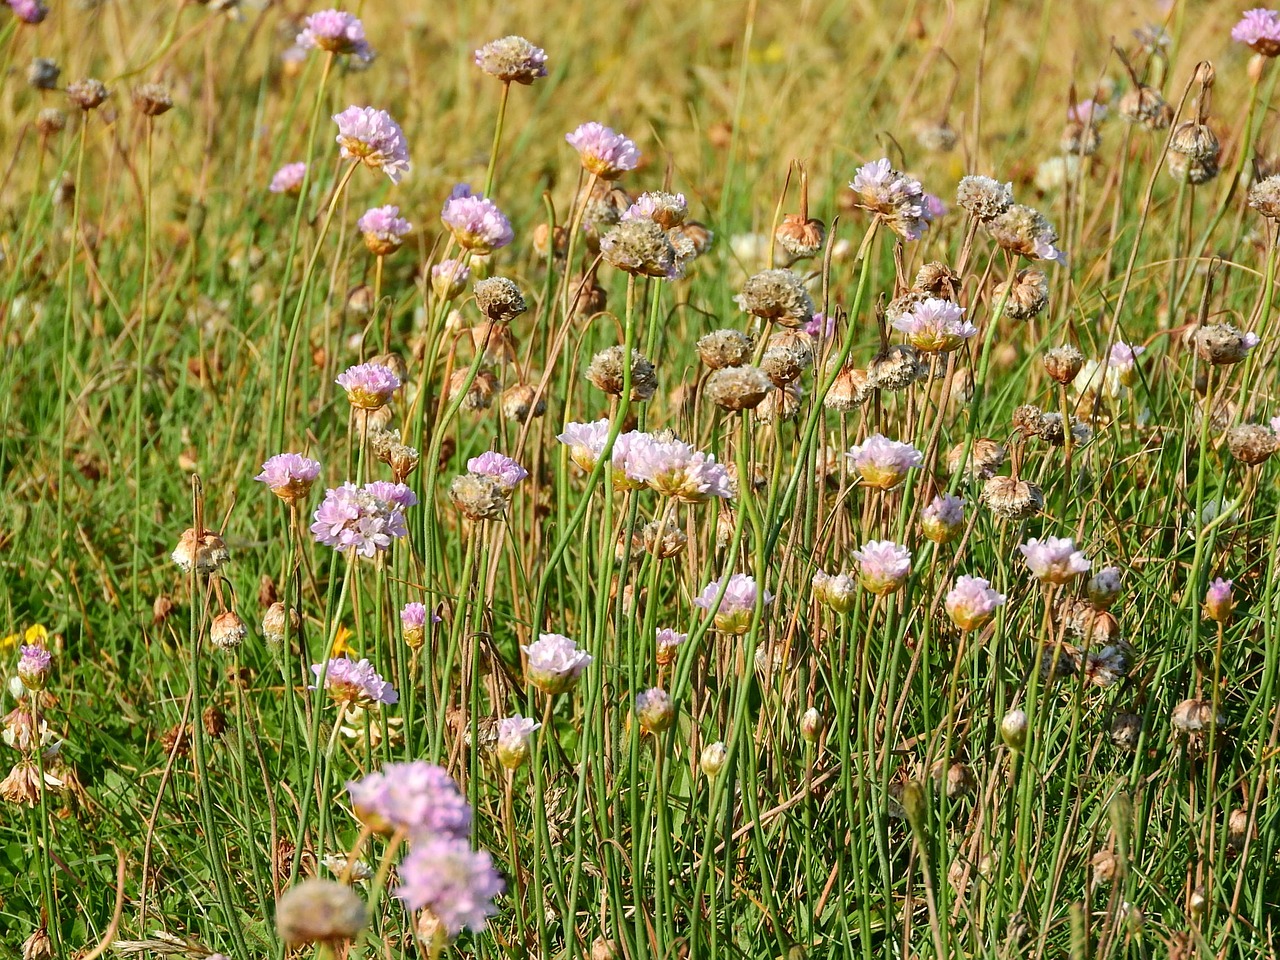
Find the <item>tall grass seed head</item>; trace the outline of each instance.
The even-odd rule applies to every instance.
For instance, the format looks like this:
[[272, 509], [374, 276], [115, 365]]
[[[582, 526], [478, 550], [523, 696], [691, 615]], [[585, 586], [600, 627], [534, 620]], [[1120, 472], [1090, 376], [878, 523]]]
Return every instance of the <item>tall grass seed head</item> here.
[[1006, 596], [991, 588], [990, 582], [984, 578], [962, 575], [956, 579], [953, 587], [946, 595], [944, 605], [950, 619], [960, 630], [968, 632], [979, 629], [989, 623], [998, 608], [1006, 602]]
[[[607, 348], [594, 356], [587, 368], [586, 377], [590, 382], [609, 396], [620, 397], [624, 387], [624, 377], [623, 366], [626, 347], [619, 345]], [[641, 402], [649, 400], [657, 390], [656, 372], [651, 362], [636, 350], [631, 351], [631, 400]]]
[[991, 476], [986, 480], [980, 499], [985, 506], [1001, 518], [1014, 521], [1028, 519], [1039, 514], [1044, 509], [1044, 497], [1039, 487], [1032, 483], [1008, 476]]
[[324, 690], [343, 707], [354, 706], [365, 708], [381, 705], [395, 705], [398, 701], [398, 694], [390, 682], [383, 679], [367, 659], [353, 660], [343, 657], [336, 657], [328, 660], [327, 664], [316, 663], [310, 667], [318, 685], [323, 677]]
[[798, 327], [812, 320], [815, 310], [812, 299], [799, 275], [790, 270], [782, 269], [771, 269], [755, 274], [747, 280], [735, 301], [746, 312], [763, 319], [775, 321], [786, 327]]
[[754, 578], [746, 574], [732, 574], [729, 579], [723, 598], [716, 605], [716, 597], [720, 590], [721, 580], [712, 580], [693, 601], [694, 605], [702, 609], [714, 612], [713, 622], [717, 630], [726, 633], [740, 635], [748, 631], [758, 601], [765, 607], [773, 601], [773, 595], [767, 590], [761, 592]]
[[385, 406], [401, 385], [401, 381], [389, 367], [380, 364], [364, 363], [350, 367], [335, 379], [335, 383], [344, 389], [349, 402], [354, 408], [368, 411], [377, 410]]
[[860, 549], [851, 552], [851, 556], [859, 562], [858, 579], [863, 588], [879, 596], [885, 596], [901, 588], [905, 583], [911, 568], [911, 552], [904, 546], [891, 541], [873, 541], [866, 542]]
[[327, 9], [311, 14], [304, 20], [304, 29], [296, 36], [295, 45], [302, 49], [320, 49], [330, 53], [354, 56], [367, 63], [373, 59], [373, 51], [367, 41], [362, 22], [352, 14], [334, 9]]
[[468, 841], [445, 837], [424, 837], [412, 845], [399, 867], [400, 884], [393, 893], [412, 911], [427, 910], [440, 922], [448, 936], [453, 937], [466, 930], [481, 932], [489, 917], [498, 911], [492, 900], [506, 889], [487, 851], [472, 849]]
[[922, 511], [920, 521], [922, 534], [932, 542], [943, 544], [953, 541], [962, 533], [964, 525], [964, 499], [950, 494], [942, 494], [934, 498]]
[[361, 107], [353, 105], [332, 117], [339, 130], [336, 138], [341, 157], [359, 162], [370, 168], [384, 172], [393, 183], [398, 183], [411, 166], [409, 157], [407, 141], [399, 124], [385, 111], [371, 107]]
[[883, 490], [892, 489], [904, 481], [909, 471], [923, 466], [923, 454], [910, 443], [891, 440], [879, 433], [870, 436], [862, 443], [851, 447], [845, 456], [852, 468], [859, 476], [863, 485]]
[[167, 86], [156, 83], [144, 83], [134, 88], [131, 93], [131, 98], [135, 109], [147, 116], [153, 118], [168, 112], [173, 106], [173, 102]]
[[962, 178], [957, 186], [956, 202], [971, 218], [982, 223], [989, 223], [1006, 212], [1013, 203], [1012, 184], [1000, 182], [992, 178], [979, 175], [970, 175]]
[[531, 751], [531, 741], [533, 735], [542, 725], [530, 718], [516, 714], [498, 720], [495, 747], [495, 752], [501, 764], [508, 770], [516, 770], [527, 761]]
[[295, 453], [285, 453], [272, 456], [263, 463], [261, 472], [253, 478], [265, 484], [273, 494], [292, 507], [307, 498], [314, 483], [318, 478], [321, 471], [321, 463]]
[[574, 641], [562, 635], [552, 633], [539, 635], [538, 641], [520, 647], [526, 657], [526, 675], [528, 682], [544, 693], [552, 696], [563, 693], [570, 689], [593, 659], [591, 655], [580, 649]]
[[811, 584], [814, 599], [840, 614], [845, 614], [851, 611], [856, 599], [856, 581], [846, 574], [828, 574], [820, 568], [813, 576]]
[[676, 275], [676, 252], [664, 230], [652, 220], [637, 218], [622, 221], [604, 234], [600, 241], [600, 252], [606, 262], [628, 274], [666, 279], [674, 279]]
[[66, 92], [69, 100], [81, 110], [87, 112], [101, 106], [106, 100], [109, 94], [105, 85], [99, 80], [92, 78], [84, 78], [67, 84]]
[[579, 154], [583, 168], [600, 179], [610, 181], [618, 179], [623, 173], [635, 169], [639, 162], [640, 154], [632, 140], [597, 122], [587, 122], [579, 126], [564, 138]]
[[215, 616], [212, 620], [210, 626], [210, 641], [216, 647], [223, 650], [232, 650], [238, 648], [248, 636], [248, 630], [246, 624], [233, 610], [226, 610]]
[[1231, 39], [1247, 46], [1264, 57], [1273, 58], [1280, 54], [1280, 13], [1266, 8], [1256, 8], [1244, 12], [1231, 31]]
[[1076, 547], [1072, 538], [1049, 537], [1043, 540], [1033, 538], [1020, 545], [1018, 549], [1022, 554], [1028, 567], [1034, 576], [1043, 582], [1062, 585], [1069, 583], [1082, 574], [1089, 572], [1091, 564]]
[[277, 600], [272, 602], [263, 616], [261, 627], [264, 638], [270, 643], [282, 643], [285, 639], [287, 628], [289, 635], [297, 637], [302, 623], [296, 610], [286, 607], [284, 603]]
[[1227, 430], [1225, 440], [1229, 451], [1235, 459], [1250, 466], [1255, 466], [1264, 462], [1272, 457], [1280, 447], [1280, 441], [1272, 430], [1260, 424], [1239, 424]]
[[655, 687], [643, 691], [637, 695], [635, 703], [635, 714], [642, 730], [649, 733], [658, 734], [670, 728], [675, 720], [675, 710], [670, 695], [663, 689]]
[[735, 329], [719, 329], [703, 336], [696, 342], [696, 348], [700, 358], [707, 367], [714, 370], [745, 365], [750, 361], [752, 352], [752, 339], [745, 334]]
[[905, 334], [908, 341], [920, 353], [952, 352], [977, 333], [977, 328], [964, 318], [964, 308], [948, 300], [931, 297], [927, 297], [893, 321], [892, 326]]
[[171, 556], [173, 560], [182, 570], [189, 572], [194, 569], [197, 573], [210, 574], [228, 562], [230, 555], [225, 543], [219, 534], [206, 530], [198, 537], [194, 528], [188, 528], [182, 534]]
[[367, 922], [367, 912], [364, 902], [349, 886], [330, 880], [311, 878], [300, 882], [283, 893], [276, 905], [275, 922], [277, 936], [288, 945], [315, 943], [331, 944], [354, 939], [364, 928]]
[[510, 35], [488, 42], [474, 52], [474, 63], [485, 73], [505, 83], [518, 83], [530, 86], [535, 80], [547, 77], [547, 57], [546, 52], [522, 36]]
[[346, 782], [346, 787], [355, 815], [370, 829], [386, 836], [401, 830], [414, 838], [430, 835], [465, 841], [471, 836], [472, 812], [469, 804], [456, 783], [444, 768], [423, 760], [390, 762], [356, 780]]

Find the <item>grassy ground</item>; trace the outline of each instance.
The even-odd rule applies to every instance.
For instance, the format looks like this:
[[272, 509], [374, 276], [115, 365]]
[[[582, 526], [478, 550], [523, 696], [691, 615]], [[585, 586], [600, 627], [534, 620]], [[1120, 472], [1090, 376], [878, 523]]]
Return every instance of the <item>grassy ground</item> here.
[[[8, 767], [34, 764], [54, 779], [0, 812], [0, 952], [32, 958], [116, 952], [283, 957], [272, 918], [279, 894], [353, 848], [375, 869], [398, 862], [400, 843], [363, 834], [342, 785], [395, 759], [445, 765], [474, 808], [474, 838], [507, 880], [490, 925], [448, 949], [484, 957], [1273, 956], [1279, 893], [1280, 807], [1271, 796], [1280, 746], [1276, 467], [1233, 458], [1226, 429], [1276, 416], [1275, 225], [1244, 203], [1253, 170], [1273, 171], [1275, 66], [1229, 38], [1235, 4], [708, 2], [362, 5], [374, 63], [281, 60], [308, 9], [244, 3], [238, 20], [205, 5], [62, 3], [36, 27], [0, 18], [5, 169], [0, 176], [0, 632], [5, 679], [15, 673], [19, 641], [44, 639], [55, 657], [43, 694], [3, 692]], [[681, 191], [715, 242], [673, 283], [597, 269], [608, 302], [591, 316], [569, 313], [566, 280], [595, 259], [576, 239], [572, 270], [535, 249], [539, 224], [572, 222], [583, 173], [563, 134], [591, 119], [627, 133], [644, 156], [621, 189]], [[772, 226], [800, 205], [795, 159], [809, 172], [810, 212], [829, 228], [825, 250], [793, 265], [837, 329], [806, 373], [796, 419], [771, 422], [714, 408], [694, 343], [714, 329], [761, 330], [734, 302], [746, 277], [769, 265]], [[491, 370], [500, 388], [540, 386], [547, 410], [526, 421], [450, 403], [448, 377], [477, 375], [475, 299], [441, 303], [421, 274], [453, 249], [437, 215], [455, 182], [483, 184], [494, 156], [493, 196], [517, 237], [474, 272], [514, 279], [530, 308], [510, 323], [515, 357]], [[324, 487], [391, 476], [370, 451], [335, 376], [390, 348], [407, 371], [387, 425], [421, 453], [406, 536], [378, 561], [352, 562], [306, 533]], [[956, 297], [979, 332], [906, 391], [881, 391], [843, 415], [819, 402], [842, 358], [864, 370], [881, 347], [876, 310], [938, 259], [958, 270]], [[728, 500], [682, 505], [647, 489], [621, 493], [574, 465], [557, 437], [566, 422], [603, 418], [676, 434], [755, 479]], [[961, 175], [997, 176], [1056, 225], [1067, 264], [1031, 263], [1004, 252], [953, 203]], [[1201, 105], [1222, 146], [1219, 176], [1199, 187], [1167, 173], [1167, 132], [1127, 125], [1117, 109], [1134, 82], [1112, 45], [1188, 120]], [[854, 202], [847, 185], [862, 164], [885, 156], [953, 208], [918, 241], [903, 243]], [[1123, 586], [1107, 622], [1082, 638], [1062, 603], [1086, 598], [1085, 576], [1058, 587], [1035, 581], [1017, 546], [1043, 536], [1072, 537], [1096, 570], [1118, 566]], [[385, 108], [403, 125], [415, 169], [399, 184], [339, 159], [331, 115], [351, 103]], [[1009, 447], [1004, 467], [1044, 490], [1040, 515], [1008, 521], [978, 503], [982, 486], [946, 470], [947, 452], [982, 437]], [[852, 551], [877, 538], [908, 545], [913, 565], [904, 586], [880, 598], [860, 588], [843, 614], [814, 599], [816, 570], [857, 572]], [[449, 500], [449, 483], [486, 449], [510, 454], [529, 470], [501, 521], [467, 522]], [[347, 716], [308, 682], [329, 650], [368, 658], [399, 692], [398, 704]], [[1131, 374], [1102, 396], [1060, 387], [1044, 371], [1045, 350], [1067, 343], [1103, 363], [1117, 342], [1146, 346]], [[395, 877], [352, 882], [373, 916], [367, 938], [321, 951], [414, 955], [414, 916], [393, 896]], [[515, 32], [548, 50], [549, 76], [512, 90], [493, 154], [503, 86], [471, 63], [476, 46]], [[629, 335], [657, 368], [658, 391], [648, 403], [609, 398], [584, 378], [592, 356]], [[527, 683], [521, 649], [543, 631], [569, 635], [596, 658], [570, 691], [551, 699]], [[876, 431], [919, 447], [926, 465], [890, 492], [867, 488], [839, 454]], [[741, 635], [720, 631], [693, 601], [712, 579], [747, 572], [774, 594]], [[295, 516], [253, 478], [265, 458], [288, 449], [322, 461], [321, 479]], [[1067, 107], [1090, 96], [1111, 103], [1096, 153], [1054, 177]], [[962, 635], [942, 602], [960, 574], [983, 576], [1008, 598], [988, 626]], [[113, 96], [89, 113], [22, 81], [33, 56], [57, 60], [62, 78], [101, 77]], [[232, 555], [216, 577], [192, 579], [168, 555], [199, 513]], [[396, 203], [415, 230], [379, 268], [354, 225], [367, 206]], [[1207, 323], [1230, 323], [1261, 338], [1242, 364], [1207, 366], [1185, 335]], [[1080, 416], [1092, 435], [1064, 447], [1018, 433], [1011, 418], [1022, 403]], [[517, 712], [542, 720], [528, 764], [508, 772], [492, 751], [494, 721]], [[947, 489], [966, 498], [964, 535], [940, 545], [922, 536], [920, 512]], [[1048, 275], [1048, 308], [1017, 321], [997, 285], [1028, 266]], [[651, 520], [688, 536], [674, 558], [619, 557], [614, 545]], [[635, 721], [636, 696], [657, 685], [672, 694], [675, 723], [656, 736]], [[1130, 645], [1119, 677], [1077, 668], [1105, 630]], [[407, 644], [396, 611], [414, 601], [441, 615], [420, 651]], [[303, 616], [284, 644], [267, 642], [258, 623], [277, 597]], [[168, 86], [175, 108], [150, 120], [131, 105], [130, 90], [151, 80]], [[250, 634], [233, 652], [209, 644], [210, 618], [236, 609]], [[302, 199], [267, 192], [273, 170], [313, 157]], [[1209, 582], [1234, 580], [1236, 613], [1220, 624], [1202, 610]], [[33, 709], [62, 743], [57, 755], [18, 748]], [[1173, 722], [1188, 698], [1224, 719], [1189, 733]], [[1026, 744], [1011, 750], [998, 729], [1016, 708], [1029, 716]], [[672, 663], [657, 662], [657, 627], [689, 634]], [[956, 147], [930, 151], [918, 133], [947, 123]], [[699, 760], [713, 742], [726, 744], [725, 766], [709, 777]], [[1133, 31], [1162, 25], [1169, 41], [1154, 54]], [[1217, 68], [1210, 94], [1192, 81], [1201, 60]]]

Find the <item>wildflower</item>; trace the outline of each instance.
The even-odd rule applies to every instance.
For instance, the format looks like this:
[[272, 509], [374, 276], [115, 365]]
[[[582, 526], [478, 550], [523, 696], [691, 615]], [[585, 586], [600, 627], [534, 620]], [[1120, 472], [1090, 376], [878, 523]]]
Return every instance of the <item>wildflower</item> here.
[[529, 472], [514, 460], [494, 451], [489, 451], [468, 460], [467, 468], [470, 473], [481, 476], [487, 476], [495, 480], [505, 493], [509, 494], [519, 482], [529, 476]]
[[17, 676], [28, 690], [37, 691], [44, 688], [51, 666], [52, 656], [48, 649], [41, 644], [32, 644], [20, 646], [20, 655], [17, 667]]
[[35, 25], [44, 21], [48, 14], [48, 7], [43, 0], [6, 0], [17, 19], [26, 24]]
[[368, 107], [351, 106], [332, 117], [339, 129], [336, 141], [340, 146], [340, 156], [360, 162], [373, 169], [380, 169], [396, 184], [410, 168], [407, 142], [401, 128], [386, 111]]
[[1098, 571], [1087, 583], [1087, 594], [1092, 604], [1099, 610], [1108, 610], [1120, 596], [1122, 590], [1121, 573], [1118, 567], [1110, 566]]
[[623, 221], [610, 229], [600, 240], [600, 252], [606, 261], [618, 269], [634, 275], [672, 279], [676, 279], [676, 252], [664, 230], [655, 221], [637, 218]]
[[1043, 355], [1042, 362], [1045, 369], [1049, 376], [1059, 384], [1064, 385], [1071, 383], [1079, 374], [1084, 362], [1083, 354], [1076, 348], [1070, 345], [1063, 345], [1049, 350]]
[[811, 583], [814, 599], [841, 614], [847, 613], [853, 608], [856, 597], [855, 582], [848, 574], [827, 574], [820, 568], [814, 575]]
[[1248, 205], [1259, 212], [1265, 217], [1274, 221], [1280, 221], [1280, 175], [1272, 175], [1255, 182], [1250, 188], [1248, 194]]
[[741, 366], [749, 362], [753, 345], [751, 339], [739, 331], [731, 329], [720, 329], [705, 335], [697, 341], [696, 348], [703, 363], [712, 370]]
[[899, 589], [905, 582], [910, 572], [911, 562], [911, 553], [906, 547], [891, 541], [873, 541], [866, 542], [859, 550], [851, 551], [851, 556], [860, 562], [859, 583], [867, 590], [880, 596], [885, 596]]
[[248, 636], [248, 628], [241, 618], [232, 610], [226, 610], [214, 617], [210, 625], [210, 640], [215, 647], [224, 650], [231, 650], [240, 646]]
[[337, 488], [328, 489], [324, 499], [313, 515], [313, 522], [310, 529], [317, 542], [344, 552], [351, 551], [353, 555], [368, 558], [388, 549], [394, 539], [406, 536], [408, 532], [403, 511], [410, 503], [401, 494], [393, 492], [390, 499], [385, 494], [390, 491], [408, 490], [400, 484], [386, 484], [386, 488], [372, 484], [361, 487], [348, 482]]
[[334, 943], [355, 938], [367, 925], [367, 912], [364, 902], [349, 886], [335, 881], [313, 878], [300, 882], [282, 895], [276, 905], [276, 933], [288, 945], [308, 943]]
[[330, 53], [352, 55], [366, 62], [372, 61], [373, 52], [366, 39], [362, 22], [351, 14], [333, 9], [312, 13], [304, 20], [304, 28], [295, 39], [296, 45], [303, 49], [321, 49]]
[[56, 61], [42, 57], [34, 57], [30, 64], [27, 73], [27, 82], [33, 89], [42, 90], [57, 90], [57, 83], [61, 70]]
[[774, 388], [774, 384], [761, 368], [751, 366], [732, 366], [714, 370], [704, 385], [704, 393], [715, 405], [729, 411], [738, 411], [755, 409], [763, 402]]
[[920, 360], [914, 347], [904, 344], [894, 344], [871, 360], [867, 368], [867, 375], [871, 386], [881, 390], [900, 391], [907, 389], [927, 374], [927, 368]]
[[1224, 723], [1226, 718], [1220, 712], [1216, 712], [1210, 700], [1188, 699], [1178, 703], [1171, 716], [1171, 723], [1178, 732], [1189, 734], [1198, 733], [1211, 729]]
[[893, 328], [905, 333], [910, 344], [922, 353], [949, 352], [958, 348], [964, 341], [977, 333], [977, 328], [964, 319], [964, 308], [947, 300], [927, 297], [893, 322]]
[[400, 885], [394, 893], [411, 910], [427, 910], [438, 920], [447, 936], [455, 936], [467, 929], [477, 932], [483, 931], [488, 917], [497, 912], [492, 899], [504, 891], [505, 885], [487, 852], [473, 850], [466, 840], [444, 837], [429, 837], [411, 847], [399, 867]]
[[399, 217], [399, 207], [394, 205], [370, 208], [357, 220], [357, 228], [361, 231], [367, 249], [376, 256], [385, 256], [395, 252], [403, 243], [404, 239], [413, 229], [409, 221]]
[[684, 441], [674, 440], [670, 442], [653, 442], [640, 445], [627, 459], [626, 471], [631, 478], [643, 481], [652, 489], [661, 494], [685, 503], [703, 502], [713, 497], [732, 498], [728, 476], [723, 465], [717, 463], [714, 456], [698, 451]]
[[663, 689], [655, 687], [643, 691], [637, 695], [635, 705], [635, 714], [642, 729], [647, 732], [657, 734], [669, 729], [675, 719], [675, 711], [669, 694]]
[[1102, 121], [1108, 115], [1108, 107], [1090, 98], [1070, 106], [1067, 111], [1067, 122], [1088, 125], [1094, 125]]
[[1043, 541], [1033, 538], [1018, 547], [1028, 566], [1035, 577], [1046, 583], [1066, 584], [1081, 574], [1088, 572], [1091, 564], [1076, 547], [1072, 538], [1049, 537]]
[[1010, 749], [1019, 753], [1025, 746], [1027, 736], [1028, 720], [1026, 713], [1020, 709], [1015, 709], [1007, 712], [1002, 719], [1000, 725], [1000, 735]]
[[1136, 378], [1136, 360], [1147, 349], [1143, 346], [1133, 346], [1121, 341], [1111, 345], [1107, 360], [1107, 367], [1109, 371], [1113, 371], [1119, 382], [1126, 386], [1130, 386]]
[[500, 762], [509, 770], [515, 770], [527, 761], [530, 751], [530, 742], [533, 734], [542, 724], [516, 714], [498, 721], [495, 750]]
[[990, 582], [983, 578], [963, 575], [958, 577], [953, 588], [945, 597], [945, 607], [954, 624], [963, 631], [973, 631], [986, 625], [993, 617], [997, 609], [1005, 603], [1007, 597], [991, 588]]
[[306, 175], [306, 164], [302, 162], [286, 164], [277, 170], [272, 177], [268, 188], [270, 192], [295, 196], [300, 193]]
[[548, 695], [556, 695], [567, 691], [592, 661], [592, 656], [579, 648], [573, 640], [561, 634], [539, 634], [539, 640], [520, 647], [527, 659], [526, 674], [530, 683]]
[[491, 277], [479, 281], [475, 284], [474, 293], [477, 306], [481, 312], [492, 324], [509, 322], [526, 311], [527, 306], [519, 287], [507, 277]]
[[1203, 360], [1214, 365], [1229, 365], [1241, 362], [1260, 341], [1256, 333], [1242, 333], [1231, 324], [1213, 324], [1196, 328], [1193, 337], [1196, 353]]
[[1229, 429], [1226, 434], [1226, 443], [1232, 457], [1250, 466], [1255, 466], [1266, 461], [1280, 448], [1280, 441], [1272, 430], [1259, 424], [1239, 424]]
[[847, 364], [837, 374], [823, 402], [827, 408], [843, 412], [850, 412], [867, 401], [876, 387], [867, 372]]
[[870, 436], [862, 444], [852, 446], [845, 455], [854, 470], [858, 473], [864, 485], [883, 490], [891, 489], [902, 483], [910, 469], [919, 469], [923, 463], [923, 454], [909, 443], [893, 441], [878, 433]]
[[505, 83], [514, 82], [529, 86], [536, 80], [547, 76], [547, 54], [522, 36], [510, 35], [486, 43], [474, 52], [474, 64], [484, 72]]
[[459, 245], [474, 254], [485, 255], [512, 242], [514, 235], [510, 222], [493, 201], [472, 193], [469, 184], [462, 183], [455, 186], [442, 208], [441, 219]]
[[270, 642], [279, 643], [284, 642], [286, 631], [286, 623], [290, 633], [296, 637], [302, 625], [297, 611], [286, 607], [284, 603], [277, 601], [271, 604], [264, 615], [261, 623], [261, 627], [264, 638]]
[[221, 536], [207, 529], [198, 537], [194, 528], [189, 528], [183, 532], [171, 557], [180, 568], [187, 572], [195, 569], [197, 573], [210, 574], [229, 561], [229, 552]]
[[571, 422], [566, 424], [563, 432], [556, 437], [559, 442], [569, 447], [570, 459], [581, 468], [588, 471], [592, 470], [602, 454], [610, 431], [610, 423], [608, 419], [602, 419], [591, 423]]
[[1280, 13], [1264, 8], [1259, 8], [1245, 11], [1240, 19], [1232, 28], [1231, 39], [1244, 44], [1265, 57], [1273, 58], [1280, 54]]
[[492, 477], [469, 473], [456, 476], [450, 485], [449, 494], [455, 506], [469, 519], [476, 521], [501, 519], [505, 514], [507, 503], [507, 496], [501, 484]]
[[131, 95], [132, 101], [135, 108], [148, 117], [157, 117], [169, 111], [174, 104], [167, 88], [161, 84], [153, 83], [146, 83], [134, 88]]
[[617, 180], [624, 172], [635, 169], [641, 157], [632, 140], [597, 122], [589, 122], [581, 125], [564, 138], [579, 153], [584, 169], [603, 180]]
[[829, 339], [834, 336], [836, 329], [836, 320], [834, 316], [828, 317], [817, 311], [813, 316], [811, 320], [800, 328], [811, 337], [818, 339]]
[[398, 702], [398, 694], [389, 682], [382, 679], [367, 659], [354, 661], [341, 656], [328, 660], [327, 664], [312, 664], [311, 669], [319, 684], [322, 676], [325, 690], [340, 704], [367, 707], [383, 704], [392, 705]]
[[1234, 608], [1233, 581], [1216, 578], [1210, 584], [1206, 592], [1204, 603], [1204, 611], [1207, 618], [1224, 625], [1230, 622]]
[[273, 493], [291, 507], [307, 497], [312, 485], [320, 474], [321, 466], [319, 462], [294, 453], [277, 454], [262, 464], [262, 472], [253, 478], [267, 485]]
[[812, 320], [815, 310], [814, 304], [799, 275], [788, 269], [772, 269], [755, 274], [746, 281], [739, 296], [734, 299], [744, 311], [767, 320], [774, 320], [786, 327], [800, 327]]
[[907, 241], [919, 240], [927, 229], [932, 216], [927, 206], [924, 190], [919, 182], [893, 169], [888, 158], [871, 162], [859, 168], [849, 186], [858, 195], [859, 205], [875, 213], [880, 220], [894, 232]]
[[405, 641], [408, 646], [415, 649], [422, 645], [428, 620], [432, 623], [440, 622], [440, 618], [434, 614], [430, 614], [424, 604], [417, 602], [408, 602], [400, 611], [400, 618]]
[[403, 831], [413, 836], [430, 835], [465, 840], [471, 836], [472, 813], [469, 805], [455, 782], [442, 767], [421, 760], [385, 763], [379, 770], [347, 783], [346, 787], [356, 816], [371, 829], [383, 834]]
[[940, 544], [947, 543], [958, 537], [964, 526], [964, 514], [963, 510], [965, 501], [961, 498], [947, 493], [934, 498], [921, 513], [921, 531], [927, 539]]
[[393, 394], [401, 385], [401, 381], [390, 368], [379, 364], [364, 363], [350, 367], [336, 379], [336, 383], [344, 389], [352, 406], [358, 409], [373, 411], [385, 406]]
[[[626, 347], [618, 345], [606, 349], [594, 355], [587, 369], [586, 377], [590, 382], [610, 396], [620, 397], [624, 387], [623, 365]], [[657, 380], [653, 364], [637, 351], [631, 350], [631, 400], [641, 402], [649, 400], [657, 390]]]
[[1040, 212], [1026, 205], [1014, 204], [985, 224], [988, 232], [1001, 248], [1029, 259], [1065, 263], [1065, 254], [1056, 247], [1059, 235]]
[[754, 578], [745, 574], [733, 574], [728, 580], [723, 598], [716, 605], [716, 599], [721, 587], [721, 580], [712, 580], [693, 601], [694, 605], [714, 613], [714, 626], [721, 632], [733, 634], [744, 634], [748, 631], [758, 599], [762, 605], [769, 605], [774, 598], [769, 591], [760, 591]]
[[641, 194], [621, 215], [621, 223], [633, 220], [648, 220], [654, 222], [664, 231], [669, 231], [683, 223], [688, 213], [688, 205], [684, 194], [659, 191], [652, 191]]
[[676, 657], [678, 647], [687, 640], [687, 634], [680, 633], [670, 628], [659, 628], [656, 632], [656, 662], [661, 666], [669, 665]]
[[66, 90], [66, 94], [73, 104], [85, 112], [95, 109], [103, 104], [108, 96], [108, 90], [102, 82], [93, 78], [86, 78], [68, 83]]
[[985, 223], [992, 221], [1008, 210], [1013, 203], [1012, 183], [1002, 183], [989, 177], [978, 175], [970, 175], [962, 178], [957, 188], [956, 203], [975, 220]]
[[717, 741], [705, 747], [701, 753], [699, 763], [700, 768], [707, 777], [715, 777], [721, 772], [727, 760], [727, 748], [723, 742]]

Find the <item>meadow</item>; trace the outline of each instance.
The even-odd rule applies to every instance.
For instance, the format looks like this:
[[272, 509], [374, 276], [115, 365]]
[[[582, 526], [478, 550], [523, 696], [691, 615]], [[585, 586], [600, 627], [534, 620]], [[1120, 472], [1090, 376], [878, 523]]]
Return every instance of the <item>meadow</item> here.
[[1275, 100], [1280, 13], [1219, 2], [761, 0], [307, 5], [293, 0], [8, 0], [0, 10], [0, 346], [0, 957], [46, 958], [525, 957], [552, 958], [1265, 958], [1280, 944], [1280, 569], [1280, 327], [1275, 302], [1280, 186]]

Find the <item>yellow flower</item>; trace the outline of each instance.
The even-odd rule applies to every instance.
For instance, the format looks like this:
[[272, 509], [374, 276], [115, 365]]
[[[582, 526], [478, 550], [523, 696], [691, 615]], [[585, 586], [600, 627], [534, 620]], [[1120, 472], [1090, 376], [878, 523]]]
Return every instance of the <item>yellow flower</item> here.
[[355, 653], [354, 649], [349, 645], [348, 640], [352, 634], [350, 630], [344, 625], [339, 625], [331, 647], [330, 658], [335, 658], [350, 654]]
[[40, 624], [36, 624], [27, 628], [24, 635], [24, 643], [28, 645], [37, 644], [45, 645], [49, 635], [47, 628]]
[[0, 639], [0, 654], [7, 654], [16, 649], [19, 643], [19, 637], [17, 633], [12, 633]]

